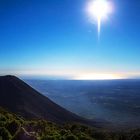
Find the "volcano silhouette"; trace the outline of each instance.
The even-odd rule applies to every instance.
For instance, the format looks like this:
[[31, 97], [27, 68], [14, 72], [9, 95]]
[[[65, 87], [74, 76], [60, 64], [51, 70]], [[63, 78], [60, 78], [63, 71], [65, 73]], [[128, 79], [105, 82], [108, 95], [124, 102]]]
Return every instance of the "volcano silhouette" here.
[[96, 123], [95, 121], [91, 121], [87, 119], [85, 119], [69, 111], [58, 105], [45, 96], [44, 96], [30, 86], [20, 79], [14, 76], [8, 75], [6, 76], [0, 76], [0, 106], [10, 111], [26, 118], [31, 119], [35, 118], [44, 119], [54, 122], [58, 123], [75, 122], [92, 125], [92, 124], [95, 125]]

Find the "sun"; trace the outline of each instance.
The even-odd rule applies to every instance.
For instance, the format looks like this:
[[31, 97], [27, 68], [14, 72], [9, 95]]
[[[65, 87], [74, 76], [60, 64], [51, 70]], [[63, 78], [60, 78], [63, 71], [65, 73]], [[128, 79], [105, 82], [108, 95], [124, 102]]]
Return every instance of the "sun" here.
[[100, 34], [101, 23], [103, 19], [104, 20], [107, 19], [109, 14], [112, 12], [112, 4], [107, 0], [91, 0], [88, 2], [87, 9], [87, 10], [89, 17], [92, 21], [96, 21], [98, 26], [98, 33]]

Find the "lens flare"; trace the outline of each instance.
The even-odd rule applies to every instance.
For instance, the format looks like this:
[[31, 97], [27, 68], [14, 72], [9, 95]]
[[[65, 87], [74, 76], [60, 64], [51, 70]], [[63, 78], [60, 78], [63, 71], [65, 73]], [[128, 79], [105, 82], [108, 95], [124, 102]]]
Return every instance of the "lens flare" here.
[[90, 0], [88, 3], [87, 7], [87, 11], [90, 19], [92, 22], [96, 21], [97, 23], [98, 29], [97, 27], [98, 31], [98, 34], [100, 34], [101, 26], [101, 21], [105, 20], [106, 19], [107, 19], [109, 14], [112, 13], [112, 5], [109, 1], [105, 0]]

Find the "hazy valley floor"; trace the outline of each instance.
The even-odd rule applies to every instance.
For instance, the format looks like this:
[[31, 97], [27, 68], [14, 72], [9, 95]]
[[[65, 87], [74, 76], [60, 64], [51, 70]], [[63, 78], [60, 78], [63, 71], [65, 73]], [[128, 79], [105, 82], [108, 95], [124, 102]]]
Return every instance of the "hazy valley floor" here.
[[112, 123], [112, 127], [127, 128], [140, 128], [140, 80], [119, 80], [97, 81], [82, 81], [60, 80], [25, 80], [26, 82], [39, 91], [60, 105], [73, 112], [81, 116], [89, 119], [93, 119], [104, 120]]

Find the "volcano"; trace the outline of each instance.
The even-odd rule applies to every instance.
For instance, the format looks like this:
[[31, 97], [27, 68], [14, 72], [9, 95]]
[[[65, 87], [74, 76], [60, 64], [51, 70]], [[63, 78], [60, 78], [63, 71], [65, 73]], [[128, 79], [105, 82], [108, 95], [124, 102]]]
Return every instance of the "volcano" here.
[[44, 119], [57, 123], [62, 123], [75, 122], [90, 125], [96, 125], [96, 121], [91, 121], [87, 119], [85, 119], [69, 111], [58, 105], [52, 101], [48, 98], [37, 91], [20, 79], [15, 76], [8, 75], [6, 76], [0, 76], [0, 106], [6, 109], [23, 117], [30, 119]]

